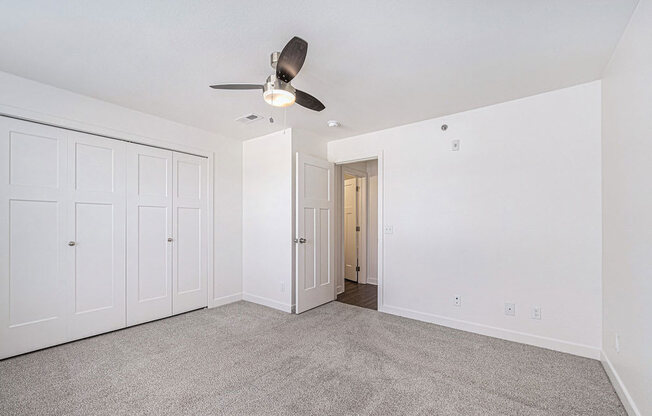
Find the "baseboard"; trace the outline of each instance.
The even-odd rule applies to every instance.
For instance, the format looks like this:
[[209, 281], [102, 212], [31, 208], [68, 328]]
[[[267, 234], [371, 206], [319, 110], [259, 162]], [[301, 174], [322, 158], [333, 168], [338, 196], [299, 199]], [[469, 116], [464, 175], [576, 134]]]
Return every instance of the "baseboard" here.
[[209, 308], [217, 307], [242, 300], [242, 294], [240, 291], [239, 293], [231, 294], [232, 295], [223, 296], [218, 298], [212, 299], [209, 305]]
[[337, 286], [336, 289], [336, 294], [338, 295], [344, 292], [344, 290], [343, 286]]
[[242, 293], [242, 299], [250, 302], [269, 307], [275, 309], [283, 311], [283, 312], [292, 313], [293, 305], [289, 304], [285, 304], [281, 302], [267, 298], [259, 296], [246, 293]]
[[378, 285], [377, 277], [367, 277], [367, 284]]
[[600, 359], [601, 349], [586, 345], [574, 343], [553, 338], [546, 337], [510, 330], [442, 316], [433, 314], [416, 311], [394, 306], [382, 305], [378, 310], [382, 312], [422, 321], [478, 334], [553, 350], [594, 359]]
[[640, 416], [642, 415], [621, 379], [605, 353], [602, 350], [600, 359], [607, 374], [616, 392], [629, 416]]

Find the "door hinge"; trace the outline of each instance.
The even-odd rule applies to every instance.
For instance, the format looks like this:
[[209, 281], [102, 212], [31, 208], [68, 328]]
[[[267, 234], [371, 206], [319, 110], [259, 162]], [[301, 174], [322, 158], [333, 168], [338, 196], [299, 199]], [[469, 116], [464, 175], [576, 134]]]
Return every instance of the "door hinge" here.
[[356, 192], [359, 192], [360, 191], [360, 187], [358, 186], [356, 186]]
[[356, 271], [360, 271], [360, 266], [356, 266]]
[[360, 231], [361, 230], [360, 226], [356, 226], [356, 231]]

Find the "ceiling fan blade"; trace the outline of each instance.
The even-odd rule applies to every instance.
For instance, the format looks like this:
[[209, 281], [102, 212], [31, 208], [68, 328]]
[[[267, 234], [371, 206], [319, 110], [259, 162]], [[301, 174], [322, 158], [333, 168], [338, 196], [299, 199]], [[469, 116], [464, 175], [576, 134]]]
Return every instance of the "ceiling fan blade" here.
[[293, 37], [286, 45], [281, 52], [276, 65], [276, 76], [284, 82], [288, 83], [298, 74], [306, 58], [308, 43], [304, 40], [298, 37]]
[[317, 99], [311, 95], [307, 93], [300, 90], [296, 90], [296, 103], [302, 106], [315, 111], [321, 111], [325, 109], [324, 104]]
[[215, 89], [230, 90], [250, 90], [263, 89], [263, 85], [251, 84], [222, 84], [220, 85], [212, 85], [209, 87]]

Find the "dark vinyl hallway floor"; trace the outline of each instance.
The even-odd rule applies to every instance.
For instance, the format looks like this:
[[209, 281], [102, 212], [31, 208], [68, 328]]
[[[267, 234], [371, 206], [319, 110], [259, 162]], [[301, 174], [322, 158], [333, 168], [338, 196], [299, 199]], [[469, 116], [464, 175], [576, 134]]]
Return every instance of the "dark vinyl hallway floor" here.
[[374, 310], [377, 310], [377, 286], [369, 284], [361, 284], [351, 281], [345, 279], [345, 291], [337, 296], [337, 301], [352, 305]]

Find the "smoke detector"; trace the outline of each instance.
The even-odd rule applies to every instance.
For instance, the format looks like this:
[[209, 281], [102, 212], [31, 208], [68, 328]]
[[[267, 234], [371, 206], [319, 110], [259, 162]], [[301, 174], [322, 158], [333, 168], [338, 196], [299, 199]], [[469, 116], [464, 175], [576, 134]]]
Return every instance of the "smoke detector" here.
[[245, 124], [249, 124], [255, 121], [262, 119], [263, 117], [256, 114], [251, 113], [251, 114], [244, 115], [236, 119], [235, 121], [240, 122]]
[[328, 127], [334, 128], [336, 127], [340, 127], [341, 125], [341, 123], [335, 120], [329, 120], [327, 123]]

